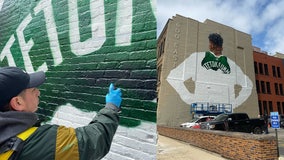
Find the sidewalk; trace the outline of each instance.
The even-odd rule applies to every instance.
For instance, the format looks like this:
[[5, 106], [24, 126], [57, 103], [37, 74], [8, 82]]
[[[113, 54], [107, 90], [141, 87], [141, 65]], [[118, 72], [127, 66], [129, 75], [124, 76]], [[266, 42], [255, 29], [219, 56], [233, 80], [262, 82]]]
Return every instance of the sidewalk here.
[[[180, 141], [167, 137], [160, 135], [158, 135], [158, 143], [157, 160], [206, 160], [228, 160], [215, 153], [190, 145], [187, 143]], [[284, 160], [284, 157], [279, 157], [279, 160]]]
[[226, 159], [215, 153], [196, 147], [190, 145], [184, 142], [176, 140], [160, 135], [158, 135], [158, 147], [157, 160], [226, 160]]

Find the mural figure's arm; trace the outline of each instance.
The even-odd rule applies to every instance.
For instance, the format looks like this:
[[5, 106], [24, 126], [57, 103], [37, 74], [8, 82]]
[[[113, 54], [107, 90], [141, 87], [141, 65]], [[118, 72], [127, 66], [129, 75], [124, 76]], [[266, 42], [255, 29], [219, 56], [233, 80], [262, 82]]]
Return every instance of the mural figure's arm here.
[[175, 68], [170, 72], [167, 78], [168, 83], [174, 88], [181, 98], [182, 100], [188, 104], [191, 104], [193, 101], [193, 93], [189, 92], [184, 83], [187, 80], [191, 78], [192, 78], [193, 81], [195, 81], [196, 67], [197, 55], [198, 54], [194, 53]]
[[240, 67], [236, 65], [236, 74], [237, 82], [236, 80], [237, 85], [240, 85], [241, 87], [241, 89], [238, 95], [238, 97], [236, 97], [236, 107], [241, 105], [242, 103], [246, 101], [251, 94], [252, 92], [253, 84], [249, 77], [243, 73], [243, 72], [240, 68]]

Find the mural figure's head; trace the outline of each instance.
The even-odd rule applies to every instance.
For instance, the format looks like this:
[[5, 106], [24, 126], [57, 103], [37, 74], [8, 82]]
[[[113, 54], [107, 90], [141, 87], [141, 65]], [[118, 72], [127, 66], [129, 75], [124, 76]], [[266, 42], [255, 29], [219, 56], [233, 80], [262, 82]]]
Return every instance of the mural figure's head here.
[[0, 98], [1, 96], [0, 103], [0, 111], [7, 111], [11, 110], [18, 111], [35, 112], [37, 110], [39, 102], [39, 98], [40, 92], [36, 87], [40, 86], [45, 80], [45, 73], [41, 71], [29, 74], [22, 70], [22, 69], [15, 67], [3, 67], [1, 68], [0, 69]]
[[210, 51], [214, 53], [216, 55], [221, 55], [222, 53], [223, 47], [222, 49], [223, 42], [223, 38], [217, 33], [211, 33], [208, 38], [209, 40], [209, 47]]

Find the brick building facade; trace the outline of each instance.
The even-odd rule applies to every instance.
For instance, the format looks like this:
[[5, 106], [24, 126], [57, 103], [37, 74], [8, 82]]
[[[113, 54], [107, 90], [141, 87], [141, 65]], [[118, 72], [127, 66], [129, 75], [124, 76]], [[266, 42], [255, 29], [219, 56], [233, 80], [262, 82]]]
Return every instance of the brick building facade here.
[[267, 54], [268, 53], [262, 51], [258, 48], [254, 48], [253, 53], [254, 61], [254, 65], [256, 81], [256, 86], [258, 97], [259, 112], [261, 116], [265, 114], [269, 115], [271, 111], [272, 112], [276, 112], [276, 111], [280, 114], [284, 114], [284, 63], [283, 59], [275, 56], [271, 56]]

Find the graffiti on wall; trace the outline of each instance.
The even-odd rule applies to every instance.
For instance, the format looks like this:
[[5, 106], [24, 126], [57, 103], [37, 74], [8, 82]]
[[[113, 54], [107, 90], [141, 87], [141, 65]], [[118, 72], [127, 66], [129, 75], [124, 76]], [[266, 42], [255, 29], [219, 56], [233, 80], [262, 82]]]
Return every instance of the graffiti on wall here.
[[[211, 41], [209, 47], [210, 51], [193, 53], [180, 64], [176, 68], [172, 69], [167, 77], [167, 80], [171, 86], [175, 89], [178, 94], [183, 101], [190, 106], [193, 103], [199, 102], [203, 102], [211, 104], [217, 103], [222, 104], [232, 104], [232, 107], [235, 108], [239, 106], [248, 99], [252, 92], [253, 84], [249, 77], [243, 73], [242, 69], [233, 61], [229, 58], [225, 56], [220, 52], [219, 55], [216, 55], [211, 47]], [[222, 44], [220, 50], [218, 51], [222, 51]], [[241, 88], [239, 91], [235, 88]]]
[[50, 119], [59, 105], [71, 104], [81, 110], [92, 112], [97, 111], [103, 107], [105, 102], [104, 96], [107, 92], [108, 85], [112, 82], [119, 87], [123, 89], [123, 95], [124, 99], [122, 103], [123, 109], [121, 116], [121, 124], [125, 126], [132, 127], [139, 125], [141, 121], [156, 122], [156, 103], [152, 101], [156, 98], [156, 51], [156, 20], [155, 13], [153, 9], [155, 4], [152, 0], [147, 1], [121, 0], [68, 0], [54, 1], [50, 0], [28, 1], [7, 1], [1, 1], [0, 24], [0, 44], [0, 66], [17, 66], [23, 68], [29, 73], [41, 70], [46, 72], [47, 80], [45, 84], [40, 88], [41, 92], [41, 101], [38, 113], [44, 118]]

